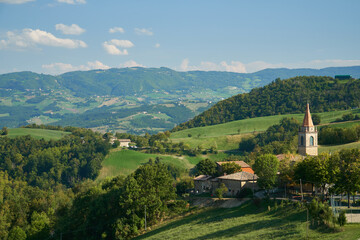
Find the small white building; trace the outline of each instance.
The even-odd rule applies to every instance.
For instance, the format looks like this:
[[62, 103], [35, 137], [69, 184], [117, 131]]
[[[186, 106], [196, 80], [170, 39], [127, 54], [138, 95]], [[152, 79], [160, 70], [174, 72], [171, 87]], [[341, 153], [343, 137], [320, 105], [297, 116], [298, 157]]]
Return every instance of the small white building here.
[[118, 139], [118, 140], [120, 143], [120, 145], [118, 146], [123, 147], [129, 147], [129, 145], [131, 142], [131, 140], [129, 139]]

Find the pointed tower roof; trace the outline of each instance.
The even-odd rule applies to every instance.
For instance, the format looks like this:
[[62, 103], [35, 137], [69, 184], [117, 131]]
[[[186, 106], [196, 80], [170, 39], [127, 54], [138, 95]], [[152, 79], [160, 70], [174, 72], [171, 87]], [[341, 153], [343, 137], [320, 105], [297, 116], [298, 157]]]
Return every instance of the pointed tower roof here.
[[307, 103], [306, 111], [305, 116], [303, 121], [303, 125], [301, 126], [306, 127], [314, 127], [314, 126], [311, 116], [309, 108], [309, 103]]

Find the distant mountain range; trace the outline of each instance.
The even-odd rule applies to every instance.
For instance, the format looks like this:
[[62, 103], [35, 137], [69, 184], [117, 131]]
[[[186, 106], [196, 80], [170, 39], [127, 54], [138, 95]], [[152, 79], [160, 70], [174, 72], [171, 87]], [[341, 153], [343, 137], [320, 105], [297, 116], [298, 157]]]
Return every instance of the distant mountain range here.
[[94, 128], [103, 131], [117, 131], [138, 133], [162, 131], [168, 129], [197, 115], [210, 107], [217, 102], [237, 94], [248, 92], [252, 89], [264, 86], [279, 78], [284, 79], [299, 76], [321, 76], [350, 75], [355, 78], [360, 78], [360, 66], [353, 67], [339, 67], [319, 69], [268, 69], [253, 73], [237, 73], [209, 71], [199, 71], [181, 72], [172, 70], [168, 68], [131, 68], [83, 71], [70, 72], [55, 76], [30, 72], [17, 72], [0, 75], [0, 126], [15, 127], [31, 123], [69, 125]]
[[80, 71], [70, 72], [55, 76], [30, 72], [19, 72], [4, 74], [0, 75], [0, 88], [11, 89], [23, 91], [27, 89], [65, 89], [70, 90], [75, 96], [88, 97], [94, 95], [105, 96], [103, 95], [120, 96], [124, 96], [149, 92], [154, 90], [175, 91], [185, 90], [190, 91], [207, 88], [216, 91], [223, 88], [230, 87], [236, 87], [246, 92], [255, 87], [263, 86], [273, 81], [277, 78], [285, 79], [297, 76], [327, 76], [334, 77], [335, 75], [346, 74], [356, 78], [360, 78], [360, 66], [353, 67], [334, 67], [319, 69], [288, 69], [284, 68], [274, 69], [267, 69], [253, 73], [240, 73], [207, 71], [200, 71], [180, 72], [172, 70], [168, 68], [124, 68], [120, 69], [116, 68], [105, 70]]

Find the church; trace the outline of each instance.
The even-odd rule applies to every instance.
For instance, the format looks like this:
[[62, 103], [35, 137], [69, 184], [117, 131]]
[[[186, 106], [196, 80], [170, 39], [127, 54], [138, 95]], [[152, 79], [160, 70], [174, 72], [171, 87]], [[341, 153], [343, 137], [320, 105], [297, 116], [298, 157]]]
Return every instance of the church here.
[[307, 103], [306, 110], [303, 122], [298, 134], [298, 151], [300, 155], [305, 156], [317, 156], [318, 154], [318, 138], [317, 127], [314, 126], [311, 116], [309, 107], [309, 103]]

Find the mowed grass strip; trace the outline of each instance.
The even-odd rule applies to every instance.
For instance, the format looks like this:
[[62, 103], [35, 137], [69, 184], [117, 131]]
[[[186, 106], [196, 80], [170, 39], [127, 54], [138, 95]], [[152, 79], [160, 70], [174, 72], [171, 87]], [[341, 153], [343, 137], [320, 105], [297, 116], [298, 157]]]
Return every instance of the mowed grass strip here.
[[142, 164], [146, 163], [150, 158], [155, 159], [156, 157], [160, 157], [162, 162], [167, 164], [171, 164], [179, 168], [184, 170], [192, 168], [194, 165], [189, 162], [186, 158], [167, 155], [153, 154], [149, 154], [137, 151], [129, 150], [119, 150], [121, 151], [116, 150], [111, 152], [106, 158], [103, 163], [102, 162], [103, 167], [100, 172], [98, 179], [101, 180], [107, 177], [112, 177], [120, 175], [125, 175], [125, 176], [130, 174], [134, 171]]
[[15, 128], [13, 129], [9, 129], [8, 137], [12, 138], [20, 136], [24, 136], [29, 135], [34, 138], [37, 139], [54, 140], [58, 140], [65, 136], [72, 133], [68, 132], [60, 131], [53, 130], [43, 129], [21, 128]]
[[263, 204], [260, 208], [256, 206], [250, 201], [239, 207], [226, 209], [220, 208], [210, 209], [181, 218], [158, 226], [153, 230], [134, 239], [165, 239], [169, 240], [174, 239], [190, 240], [225, 239], [237, 239], [241, 240], [256, 239], [262, 240], [267, 239], [308, 239], [337, 239], [358, 239], [360, 235], [360, 224], [349, 224], [344, 227], [344, 231], [338, 232], [333, 232], [322, 229], [323, 230], [310, 229], [306, 232], [306, 213], [305, 209], [294, 208], [292, 204], [288, 206], [280, 207], [275, 211], [272, 203], [270, 205], [272, 210], [268, 211], [267, 204]]

